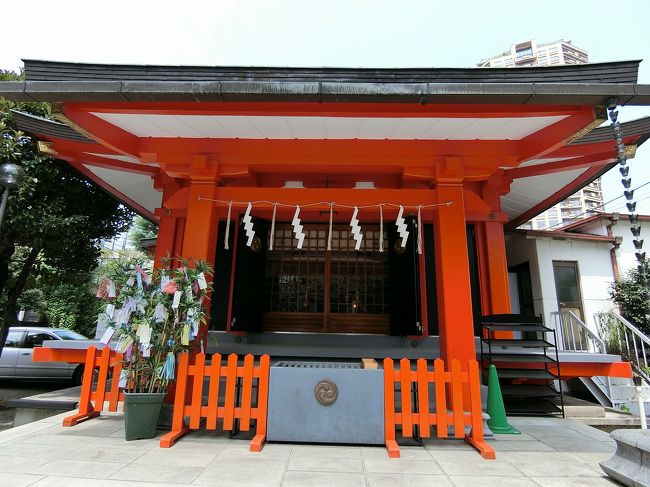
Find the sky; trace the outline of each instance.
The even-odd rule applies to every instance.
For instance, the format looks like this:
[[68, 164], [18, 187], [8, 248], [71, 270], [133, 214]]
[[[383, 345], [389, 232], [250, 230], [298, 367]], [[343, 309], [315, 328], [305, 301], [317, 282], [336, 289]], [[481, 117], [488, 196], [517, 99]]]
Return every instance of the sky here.
[[[639, 70], [639, 83], [650, 84], [650, 0], [544, 0], [539, 2], [458, 0], [452, 2], [437, 0], [291, 0], [131, 1], [22, 0], [19, 7], [3, 11], [0, 69], [17, 70], [22, 66], [21, 58], [81, 62], [187, 65], [391, 67], [473, 67], [482, 59], [508, 50], [511, 44], [531, 39], [541, 43], [560, 39], [572, 40], [575, 45], [588, 51], [590, 63], [647, 58]], [[650, 145], [649, 141], [629, 163], [633, 189], [650, 181]], [[615, 169], [602, 178], [605, 202], [620, 197], [606, 208], [613, 212], [624, 206], [619, 172]], [[650, 107], [621, 107], [619, 119], [624, 121], [650, 115]], [[635, 193], [639, 213], [650, 214], [650, 188], [649, 184]]]

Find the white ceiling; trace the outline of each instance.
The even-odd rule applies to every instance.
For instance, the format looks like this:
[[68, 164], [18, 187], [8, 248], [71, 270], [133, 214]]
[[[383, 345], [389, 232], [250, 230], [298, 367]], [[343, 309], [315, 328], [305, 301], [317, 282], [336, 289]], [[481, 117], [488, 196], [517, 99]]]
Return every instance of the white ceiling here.
[[123, 155], [112, 154], [98, 153], [92, 153], [86, 152], [86, 154], [109, 159], [113, 159], [125, 162], [135, 163], [139, 163], [140, 162], [137, 158], [129, 156]]
[[[111, 160], [116, 160], [124, 162], [132, 163], [137, 164], [141, 164], [138, 158], [130, 156], [114, 154], [92, 153], [86, 152], [86, 154], [103, 158]], [[156, 163], [148, 163], [147, 166], [153, 166], [157, 167], [160, 165]]]
[[153, 213], [155, 209], [161, 206], [162, 202], [162, 193], [154, 189], [153, 184], [153, 180], [150, 176], [132, 173], [119, 170], [107, 169], [85, 164], [86, 168], [121, 193], [140, 205], [144, 208]]
[[139, 137], [174, 138], [230, 138], [253, 139], [355, 139], [378, 140], [390, 139], [399, 140], [519, 140], [565, 118], [565, 116], [495, 118], [444, 118], [426, 117], [400, 118], [285, 116], [226, 116], [204, 115], [118, 114], [92, 112], [96, 116]]
[[587, 170], [587, 168], [573, 170], [550, 174], [517, 179], [513, 181], [510, 188], [510, 192], [501, 198], [502, 211], [506, 212], [511, 218], [516, 217], [538, 204], [577, 178]]

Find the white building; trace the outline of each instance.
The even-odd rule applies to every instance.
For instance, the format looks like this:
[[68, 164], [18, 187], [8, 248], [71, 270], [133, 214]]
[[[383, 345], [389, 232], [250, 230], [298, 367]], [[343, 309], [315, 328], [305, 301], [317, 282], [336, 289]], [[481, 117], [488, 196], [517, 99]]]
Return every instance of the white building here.
[[[544, 321], [549, 324], [553, 322], [552, 314], [561, 310], [572, 311], [596, 332], [595, 313], [610, 311], [614, 306], [609, 295], [609, 290], [617, 274], [623, 275], [637, 265], [630, 225], [626, 215], [598, 214], [557, 231], [518, 230], [511, 233], [507, 241], [507, 254], [510, 273], [513, 312], [525, 312], [543, 316]], [[650, 235], [650, 216], [638, 216], [642, 235]]]
[[511, 45], [509, 50], [495, 56], [480, 61], [477, 67], [514, 67], [556, 65], [559, 64], [579, 64], [588, 63], [588, 54], [585, 50], [573, 45], [571, 41], [560, 40], [546, 43], [539, 44], [534, 39]]

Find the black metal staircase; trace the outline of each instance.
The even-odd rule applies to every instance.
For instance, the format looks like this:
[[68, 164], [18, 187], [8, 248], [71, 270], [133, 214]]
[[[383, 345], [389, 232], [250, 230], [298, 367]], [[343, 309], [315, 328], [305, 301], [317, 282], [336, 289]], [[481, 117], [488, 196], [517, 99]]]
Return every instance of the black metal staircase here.
[[564, 418], [564, 409], [559, 359], [556, 343], [556, 331], [545, 326], [540, 317], [515, 314], [498, 314], [479, 318], [481, 330], [481, 363], [486, 384], [489, 365], [494, 364], [497, 369], [502, 394], [507, 413], [515, 415], [544, 415], [561, 414]]

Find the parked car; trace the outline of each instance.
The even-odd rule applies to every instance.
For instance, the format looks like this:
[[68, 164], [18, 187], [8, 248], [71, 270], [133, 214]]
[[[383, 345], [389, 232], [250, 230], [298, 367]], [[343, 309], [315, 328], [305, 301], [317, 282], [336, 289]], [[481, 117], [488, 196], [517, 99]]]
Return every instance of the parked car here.
[[0, 378], [49, 379], [71, 380], [77, 385], [81, 384], [83, 373], [83, 364], [69, 364], [65, 362], [32, 362], [33, 348], [42, 346], [45, 340], [87, 340], [88, 338], [71, 330], [59, 328], [33, 327], [10, 327], [0, 359]]

